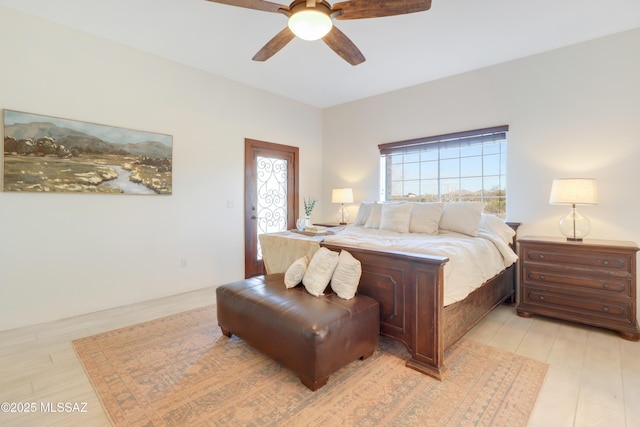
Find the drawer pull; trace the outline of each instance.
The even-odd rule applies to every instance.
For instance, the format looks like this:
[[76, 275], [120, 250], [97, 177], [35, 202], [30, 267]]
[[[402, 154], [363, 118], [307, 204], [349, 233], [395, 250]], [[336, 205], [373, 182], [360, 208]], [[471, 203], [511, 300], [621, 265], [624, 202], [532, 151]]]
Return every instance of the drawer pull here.
[[609, 310], [609, 308], [605, 306], [604, 308], [603, 306], [603, 311], [608, 312]]
[[546, 257], [542, 254], [540, 254], [539, 257], [539, 259], [543, 259]]
[[540, 275], [540, 279], [543, 280], [545, 280], [545, 275]]
[[605, 283], [604, 285], [603, 283], [603, 288], [605, 289], [609, 289], [609, 285]]
[[540, 300], [544, 300], [544, 296], [540, 296], [539, 299]]
[[609, 265], [609, 261], [608, 260], [604, 260], [603, 263], [605, 265]]

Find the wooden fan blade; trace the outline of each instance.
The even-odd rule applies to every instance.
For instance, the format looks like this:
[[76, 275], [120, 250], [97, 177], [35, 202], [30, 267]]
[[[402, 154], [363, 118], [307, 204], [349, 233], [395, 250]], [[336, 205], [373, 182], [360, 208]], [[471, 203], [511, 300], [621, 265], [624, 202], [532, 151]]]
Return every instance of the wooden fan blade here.
[[275, 54], [280, 50], [295, 37], [294, 33], [287, 27], [286, 27], [281, 31], [268, 42], [256, 53], [252, 59], [255, 61], [264, 61], [268, 59]]
[[431, 0], [351, 0], [349, 1], [339, 2], [334, 4], [332, 10], [342, 10], [342, 14], [334, 18], [340, 20], [351, 19], [357, 19], [383, 17], [406, 14], [429, 10], [431, 6]]
[[365, 57], [350, 39], [334, 25], [328, 34], [323, 37], [323, 41], [334, 51], [347, 62], [355, 66], [365, 61]]
[[206, 0], [211, 2], [246, 8], [263, 11], [276, 13], [280, 13], [279, 10], [282, 9], [288, 10], [288, 6], [280, 4], [270, 2], [262, 0]]

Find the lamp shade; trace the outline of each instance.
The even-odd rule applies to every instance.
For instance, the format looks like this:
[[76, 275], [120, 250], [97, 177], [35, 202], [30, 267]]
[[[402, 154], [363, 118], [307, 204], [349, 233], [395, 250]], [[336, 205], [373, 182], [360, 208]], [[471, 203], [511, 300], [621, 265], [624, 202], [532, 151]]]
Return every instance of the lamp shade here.
[[353, 203], [353, 195], [352, 188], [341, 188], [337, 189], [332, 189], [332, 203]]
[[594, 205], [598, 203], [598, 199], [597, 188], [595, 179], [585, 178], [570, 178], [566, 179], [554, 179], [552, 185], [549, 201], [550, 204], [590, 204]]

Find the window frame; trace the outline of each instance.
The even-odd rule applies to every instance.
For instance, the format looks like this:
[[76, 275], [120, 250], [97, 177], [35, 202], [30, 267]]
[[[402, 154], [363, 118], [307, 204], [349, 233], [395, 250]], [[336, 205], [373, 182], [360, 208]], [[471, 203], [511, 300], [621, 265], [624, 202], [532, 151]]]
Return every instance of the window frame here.
[[[398, 201], [481, 201], [486, 203], [486, 212], [495, 214], [503, 218], [506, 216], [507, 194], [507, 178], [506, 163], [507, 159], [508, 125], [486, 128], [439, 135], [389, 143], [379, 144], [380, 158], [380, 201]], [[406, 185], [413, 183], [421, 189], [430, 180], [437, 188], [437, 195], [421, 191], [416, 195], [412, 192], [405, 193]], [[468, 183], [475, 179], [481, 189], [470, 193], [465, 193], [461, 183], [466, 179]], [[447, 162], [454, 165], [457, 160], [459, 169], [451, 176], [442, 176], [446, 173], [443, 166]], [[404, 166], [414, 164], [419, 178], [406, 179], [404, 175], [409, 169]], [[497, 173], [486, 172], [489, 160], [497, 160]], [[402, 172], [397, 172], [403, 179], [390, 181], [390, 176], [395, 168], [402, 167]], [[402, 195], [392, 195], [393, 183], [402, 185]], [[468, 166], [474, 163], [476, 170], [475, 174], [463, 171], [465, 161]], [[497, 192], [489, 193], [488, 182], [497, 180]], [[443, 187], [447, 181], [453, 183], [453, 190], [443, 194]], [[500, 142], [498, 151], [491, 153], [483, 151], [493, 145]], [[475, 147], [480, 149], [479, 154], [465, 155]], [[433, 163], [437, 170], [422, 168], [429, 163]], [[394, 163], [391, 159], [402, 154], [402, 161]], [[457, 154], [442, 158], [443, 154], [450, 153], [457, 150]], [[414, 157], [413, 161], [405, 161], [409, 156]], [[423, 174], [429, 172], [429, 179]], [[431, 159], [425, 158], [430, 155], [435, 157]], [[496, 170], [495, 165], [492, 170]]]

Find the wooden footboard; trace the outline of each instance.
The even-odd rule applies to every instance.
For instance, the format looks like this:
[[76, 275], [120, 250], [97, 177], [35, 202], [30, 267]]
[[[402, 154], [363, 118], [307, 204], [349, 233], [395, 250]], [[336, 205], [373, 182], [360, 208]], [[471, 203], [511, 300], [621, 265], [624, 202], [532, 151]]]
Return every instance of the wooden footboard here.
[[424, 255], [390, 251], [383, 251], [323, 243], [321, 245], [333, 251], [347, 250], [362, 263], [362, 275], [358, 291], [379, 301], [381, 311], [380, 328], [382, 334], [404, 343], [411, 356], [407, 366], [440, 380], [444, 379], [448, 369], [444, 366], [443, 279], [444, 266], [449, 259], [445, 257]]
[[320, 245], [334, 251], [347, 250], [362, 263], [362, 275], [358, 292], [376, 299], [379, 303], [381, 312], [380, 323], [381, 334], [401, 342], [406, 346], [410, 354], [407, 366], [442, 381], [449, 371], [444, 364], [444, 351], [467, 332], [492, 309], [503, 301], [513, 296], [515, 287], [513, 266], [484, 284], [464, 300], [446, 307], [443, 306], [444, 290], [444, 267], [449, 258], [393, 251], [385, 251], [324, 243]]

